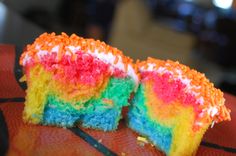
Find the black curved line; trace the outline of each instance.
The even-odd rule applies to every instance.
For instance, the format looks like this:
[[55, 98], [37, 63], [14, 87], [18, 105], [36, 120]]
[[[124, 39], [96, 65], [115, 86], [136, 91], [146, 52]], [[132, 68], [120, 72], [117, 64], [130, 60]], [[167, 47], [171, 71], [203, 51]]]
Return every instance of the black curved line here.
[[9, 137], [7, 125], [3, 114], [1, 110], [0, 111], [0, 155], [6, 155], [7, 152], [9, 147]]
[[89, 144], [95, 148], [97, 150], [102, 153], [106, 156], [116, 156], [118, 155], [106, 147], [102, 144], [98, 142], [98, 141], [88, 134], [79, 128], [69, 128], [70, 132], [71, 131], [76, 135], [80, 137], [84, 140]]
[[0, 98], [0, 103], [11, 102], [24, 102], [25, 100], [25, 98], [23, 97], [16, 97], [12, 98]]
[[202, 146], [206, 146], [207, 147], [216, 149], [220, 150], [224, 150], [224, 151], [232, 153], [236, 153], [236, 148], [229, 147], [221, 146], [220, 145], [208, 142], [202, 141], [201, 144]]

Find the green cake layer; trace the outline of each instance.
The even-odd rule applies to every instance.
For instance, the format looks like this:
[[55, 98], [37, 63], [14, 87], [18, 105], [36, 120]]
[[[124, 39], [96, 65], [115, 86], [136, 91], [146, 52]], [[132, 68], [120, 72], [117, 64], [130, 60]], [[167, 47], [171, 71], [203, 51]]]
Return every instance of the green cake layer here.
[[132, 129], [144, 136], [148, 138], [155, 146], [159, 148], [166, 153], [170, 153], [169, 152], [171, 145], [172, 137], [172, 133], [173, 129], [160, 124], [156, 121], [152, 120], [148, 115], [147, 110], [148, 112], [146, 105], [145, 106], [146, 100], [146, 98], [144, 92], [144, 88], [142, 84], [141, 83], [135, 95], [133, 100], [132, 100], [128, 115], [128, 126]]
[[[92, 98], [84, 103], [80, 103], [79, 101], [74, 105], [61, 99], [52, 94], [48, 95], [46, 105], [44, 111], [42, 124], [49, 125], [53, 125], [65, 127], [71, 127], [80, 122], [81, 122], [84, 127], [88, 127], [107, 131], [116, 129], [118, 125], [119, 120], [121, 117], [121, 111], [123, 106], [127, 106], [130, 95], [134, 89], [135, 85], [134, 81], [130, 77], [124, 78], [119, 78], [111, 77], [108, 84], [104, 91], [101, 94], [99, 98]], [[78, 108], [80, 109], [75, 109]]]

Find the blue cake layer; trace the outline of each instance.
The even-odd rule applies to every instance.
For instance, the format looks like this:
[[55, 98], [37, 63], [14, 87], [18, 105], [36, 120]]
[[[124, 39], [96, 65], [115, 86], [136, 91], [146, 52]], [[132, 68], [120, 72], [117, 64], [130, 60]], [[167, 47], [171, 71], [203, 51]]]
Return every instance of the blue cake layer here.
[[105, 131], [115, 130], [117, 128], [118, 122], [120, 118], [121, 110], [121, 108], [111, 108], [113, 109], [98, 110], [100, 109], [94, 111], [93, 113], [87, 114], [83, 117], [82, 122], [82, 126], [85, 127], [97, 129], [101, 129]]
[[48, 97], [47, 103], [44, 110], [43, 121], [42, 123], [45, 125], [53, 125], [63, 127], [72, 127], [76, 121], [80, 120], [82, 116], [82, 111], [83, 110], [79, 111], [72, 107], [70, 103], [67, 103], [63, 101], [58, 99], [56, 96], [50, 95]]
[[[100, 98], [93, 98], [87, 102], [83, 104], [77, 104], [83, 106], [78, 110], [71, 106], [71, 104], [59, 99], [54, 95], [49, 95], [47, 99], [48, 99], [44, 110], [43, 121], [42, 123], [46, 125], [53, 125], [63, 127], [71, 127], [78, 122], [82, 122], [83, 127], [88, 127], [96, 129], [100, 129], [105, 131], [114, 130], [117, 128], [119, 120], [121, 117], [121, 113], [122, 107], [128, 105], [129, 96], [132, 91], [134, 87], [134, 81], [130, 78], [111, 78], [106, 89], [102, 92]], [[103, 103], [107, 100], [112, 102], [111, 104]]]
[[129, 109], [128, 116], [128, 126], [132, 129], [144, 136], [148, 138], [151, 142], [161, 150], [168, 154], [170, 149], [172, 138], [172, 129], [167, 127], [163, 126], [155, 121], [155, 122], [151, 120], [148, 116], [147, 111], [145, 104], [144, 90], [142, 85], [140, 85], [136, 94], [133, 100]]
[[77, 110], [70, 105], [70, 103], [66, 103], [60, 100], [59, 100], [54, 96], [49, 96], [48, 98], [48, 102], [45, 109], [43, 119], [43, 124], [46, 125], [53, 125], [61, 127], [70, 127], [74, 126], [74, 124], [78, 122], [82, 122], [82, 125], [85, 127], [104, 130], [105, 131], [113, 130], [117, 128], [118, 122], [119, 121], [122, 107], [119, 107], [107, 108], [101, 105], [99, 106], [93, 107], [93, 111], [91, 108], [87, 110], [83, 109]]

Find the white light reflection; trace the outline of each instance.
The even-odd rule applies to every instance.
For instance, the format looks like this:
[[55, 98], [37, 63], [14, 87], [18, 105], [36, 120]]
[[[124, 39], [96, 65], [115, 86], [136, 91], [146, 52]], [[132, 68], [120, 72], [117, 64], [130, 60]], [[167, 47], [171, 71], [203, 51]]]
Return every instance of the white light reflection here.
[[217, 7], [224, 9], [230, 9], [232, 5], [233, 1], [234, 0], [213, 0], [213, 4]]
[[6, 20], [6, 16], [7, 10], [5, 6], [1, 1], [0, 4], [0, 41], [1, 43], [4, 31], [4, 26], [6, 21], [4, 20]]

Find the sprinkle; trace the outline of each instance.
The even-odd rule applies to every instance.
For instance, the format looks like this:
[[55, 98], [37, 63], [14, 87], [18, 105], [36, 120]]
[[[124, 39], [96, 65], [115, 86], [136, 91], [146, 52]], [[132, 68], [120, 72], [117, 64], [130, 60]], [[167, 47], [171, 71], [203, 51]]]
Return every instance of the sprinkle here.
[[215, 121], [213, 121], [211, 125], [211, 127], [212, 129], [215, 123]]
[[80, 47], [79, 50], [85, 53], [94, 53], [97, 49], [98, 53], [105, 54], [111, 53], [112, 55], [116, 57], [113, 63], [115, 65], [119, 62], [120, 62], [125, 65], [123, 69], [126, 73], [128, 69], [128, 65], [132, 67], [136, 76], [134, 75], [129, 75], [134, 78], [137, 83], [138, 81], [137, 72], [138, 71], [134, 69], [135, 67], [133, 63], [133, 60], [126, 56], [121, 51], [106, 44], [105, 43], [98, 40], [90, 39], [85, 39], [74, 34], [70, 35], [69, 37], [66, 33], [62, 32], [61, 35], [57, 35], [54, 33], [50, 33], [52, 34], [45, 33], [41, 35], [36, 39], [32, 45], [27, 45], [26, 49], [21, 56], [20, 60], [20, 64], [24, 66], [28, 63], [28, 61], [24, 61], [27, 56], [31, 59], [32, 58], [34, 63], [35, 61], [36, 63], [41, 61], [40, 57], [36, 54], [41, 50], [45, 50], [49, 55], [53, 49], [53, 47], [59, 46], [59, 48], [57, 51], [57, 60], [59, 63], [65, 54], [71, 55], [70, 56], [72, 60], [76, 60], [77, 56], [77, 53], [72, 51], [69, 47], [71, 46], [76, 47]]
[[119, 59], [116, 55], [115, 61], [114, 59], [114, 64], [117, 64]]
[[141, 73], [141, 76], [146, 78], [145, 73], [149, 74], [151, 79], [153, 76], [152, 74], [160, 75], [161, 78], [164, 75], [169, 75], [168, 82], [170, 83], [179, 81], [186, 86], [183, 95], [192, 95], [187, 98], [192, 105], [195, 109], [196, 113], [195, 117], [196, 117], [195, 121], [194, 126], [197, 126], [193, 129], [200, 129], [196, 128], [212, 122], [216, 123], [220, 122], [224, 120], [231, 120], [230, 115], [230, 110], [226, 108], [224, 104], [225, 98], [224, 100], [223, 94], [220, 90], [215, 88], [213, 84], [205, 76], [205, 74], [200, 73], [180, 63], [169, 60], [165, 61], [152, 58], [148, 57], [147, 61], [137, 62], [138, 69]]
[[125, 63], [124, 66], [126, 73], [128, 70], [128, 63]]

